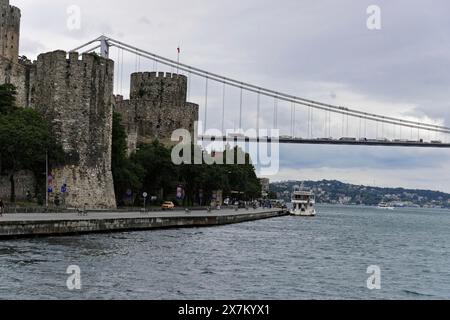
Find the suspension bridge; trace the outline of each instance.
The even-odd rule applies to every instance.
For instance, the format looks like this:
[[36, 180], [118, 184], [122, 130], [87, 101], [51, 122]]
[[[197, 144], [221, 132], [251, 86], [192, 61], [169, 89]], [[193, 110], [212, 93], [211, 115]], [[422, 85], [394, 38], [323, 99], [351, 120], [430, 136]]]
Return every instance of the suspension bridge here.
[[[349, 145], [434, 148], [450, 148], [450, 127], [411, 119], [406, 119], [359, 110], [348, 107], [321, 102], [277, 91], [227, 77], [185, 64], [174, 60], [125, 43], [106, 36], [102, 36], [71, 50], [84, 53], [97, 52], [103, 57], [110, 58], [112, 49], [116, 49], [117, 57], [115, 69], [115, 92], [123, 95], [124, 68], [128, 67], [130, 72], [151, 71], [161, 71], [165, 68], [170, 68], [173, 73], [186, 75], [188, 79], [188, 100], [197, 103], [201, 108], [201, 126], [198, 130], [198, 140], [209, 142], [213, 141], [258, 142], [274, 142], [296, 144]], [[221, 135], [208, 134], [209, 129], [221, 128]], [[128, 55], [128, 63], [124, 61], [124, 52]], [[134, 58], [134, 68], [130, 62], [130, 56]], [[248, 134], [248, 129], [254, 129], [252, 134]], [[227, 113], [233, 117], [232, 121], [227, 117]]]

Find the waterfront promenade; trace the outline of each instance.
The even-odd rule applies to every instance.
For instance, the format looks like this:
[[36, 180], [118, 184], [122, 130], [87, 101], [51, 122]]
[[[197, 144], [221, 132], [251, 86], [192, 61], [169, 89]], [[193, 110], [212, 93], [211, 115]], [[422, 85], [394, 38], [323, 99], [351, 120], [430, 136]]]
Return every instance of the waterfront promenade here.
[[0, 218], [0, 238], [13, 238], [43, 236], [70, 235], [90, 233], [130, 231], [170, 228], [201, 227], [215, 226], [279, 217], [287, 214], [280, 209], [253, 209], [236, 211], [231, 209], [215, 210], [211, 212], [203, 211], [193, 211], [189, 212], [181, 211], [135, 212], [90, 212], [85, 215], [74, 213], [61, 213], [7, 214]]

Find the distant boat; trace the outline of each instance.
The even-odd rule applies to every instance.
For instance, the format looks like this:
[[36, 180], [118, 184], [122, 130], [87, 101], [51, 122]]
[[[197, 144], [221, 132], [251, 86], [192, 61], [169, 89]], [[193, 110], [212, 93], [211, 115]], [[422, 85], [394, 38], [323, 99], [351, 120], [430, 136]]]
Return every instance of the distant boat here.
[[316, 216], [315, 203], [315, 196], [313, 192], [308, 190], [304, 190], [303, 185], [300, 187], [294, 187], [294, 191], [293, 191], [291, 199], [292, 207], [290, 213], [295, 216]]
[[391, 205], [387, 203], [383, 202], [382, 202], [378, 204], [378, 209], [389, 210], [394, 210], [395, 208]]

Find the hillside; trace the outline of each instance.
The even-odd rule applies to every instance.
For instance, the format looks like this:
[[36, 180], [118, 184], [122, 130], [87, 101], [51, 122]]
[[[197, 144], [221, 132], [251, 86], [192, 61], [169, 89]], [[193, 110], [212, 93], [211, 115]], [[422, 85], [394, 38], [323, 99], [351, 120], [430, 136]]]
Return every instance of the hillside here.
[[[386, 202], [399, 207], [405, 206], [408, 207], [427, 207], [450, 208], [450, 195], [442, 192], [427, 190], [418, 190], [399, 188], [387, 188], [348, 184], [336, 181], [321, 180], [323, 181], [304, 181], [304, 186], [314, 191], [316, 195], [318, 203], [330, 204], [367, 205], [377, 205], [381, 202]], [[270, 187], [270, 191], [275, 192], [279, 198], [288, 201], [294, 186], [301, 185], [301, 181], [286, 181], [282, 182], [271, 183]]]

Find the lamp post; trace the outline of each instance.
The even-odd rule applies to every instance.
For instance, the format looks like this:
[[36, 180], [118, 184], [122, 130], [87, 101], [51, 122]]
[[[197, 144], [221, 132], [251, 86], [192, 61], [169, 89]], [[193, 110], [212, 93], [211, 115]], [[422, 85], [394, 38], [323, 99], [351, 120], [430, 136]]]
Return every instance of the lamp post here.
[[48, 150], [46, 150], [46, 174], [45, 172], [46, 188], [45, 192], [46, 196], [46, 200], [45, 203], [46, 209], [48, 209], [49, 191], [48, 176], [49, 172], [48, 159]]

